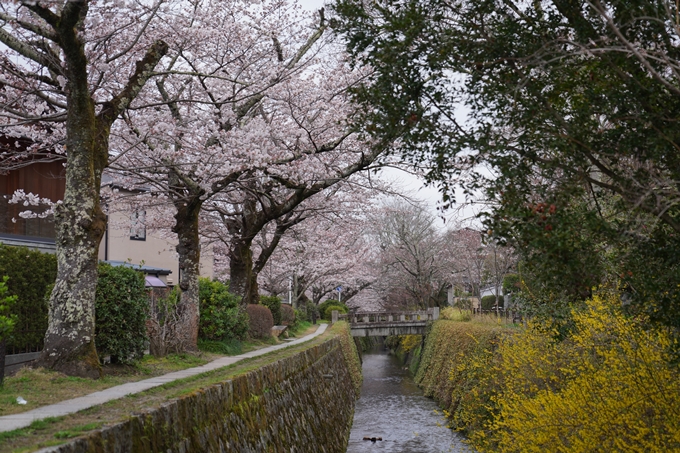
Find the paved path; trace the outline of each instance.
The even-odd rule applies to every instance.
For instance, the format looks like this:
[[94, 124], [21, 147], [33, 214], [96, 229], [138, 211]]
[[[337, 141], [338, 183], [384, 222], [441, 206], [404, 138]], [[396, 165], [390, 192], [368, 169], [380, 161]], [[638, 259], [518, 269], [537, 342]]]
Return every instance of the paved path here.
[[202, 366], [183, 370], [148, 379], [116, 386], [84, 396], [41, 407], [25, 412], [0, 417], [0, 432], [4, 432], [27, 427], [34, 421], [50, 417], [57, 417], [73, 413], [114, 400], [121, 398], [127, 395], [134, 394], [180, 379], [200, 374], [230, 365], [246, 358], [256, 357], [277, 350], [308, 341], [321, 334], [327, 329], [327, 324], [320, 324], [316, 332], [298, 339], [280, 344], [256, 350], [240, 355], [220, 358]]

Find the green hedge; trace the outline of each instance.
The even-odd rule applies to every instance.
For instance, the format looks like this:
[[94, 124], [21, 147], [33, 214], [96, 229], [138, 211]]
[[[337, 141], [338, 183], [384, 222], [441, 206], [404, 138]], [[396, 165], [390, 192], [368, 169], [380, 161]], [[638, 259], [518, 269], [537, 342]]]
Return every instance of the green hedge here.
[[119, 266], [115, 267], [105, 263], [100, 263], [98, 269], [98, 277], [95, 302], [95, 343], [100, 359], [110, 354], [112, 363], [119, 363], [130, 364], [142, 358], [147, 340], [147, 333], [146, 324], [149, 306], [145, 286], [144, 274], [129, 267]]
[[17, 321], [13, 333], [8, 342], [7, 351], [41, 350], [48, 321], [48, 309], [46, 293], [53, 286], [57, 272], [57, 264], [55, 255], [34, 251], [24, 247], [12, 247], [0, 244], [0, 276], [9, 276], [7, 284], [8, 294], [17, 296], [17, 301], [12, 307], [10, 313], [16, 316]]
[[274, 325], [282, 325], [281, 299], [277, 296], [268, 296], [260, 295], [260, 304], [265, 306], [269, 308], [272, 314], [273, 318]]
[[296, 322], [295, 311], [291, 305], [285, 304], [281, 304], [281, 321], [282, 325], [292, 325]]
[[218, 281], [212, 281], [207, 278], [199, 278], [199, 311], [200, 315], [199, 334], [199, 339], [209, 341], [245, 340], [249, 327], [248, 317], [246, 313], [240, 306], [240, 298], [229, 292], [229, 287]]
[[337, 310], [340, 314], [344, 314], [348, 313], [348, 309], [344, 304], [342, 305], [330, 305], [326, 306], [324, 311], [322, 313], [322, 318], [325, 320], [331, 321], [332, 319], [332, 311]]
[[[345, 304], [335, 299], [328, 299], [318, 305], [318, 310], [322, 318], [329, 321], [331, 320], [332, 312], [333, 310], [337, 310], [341, 313], [349, 313], [349, 308]], [[328, 310], [328, 307], [335, 307], [330, 310]]]
[[[496, 296], [490, 295], [482, 297], [481, 302], [481, 306], [483, 310], [490, 310], [496, 306]], [[498, 296], [498, 306], [503, 309], [504, 306], [504, 300], [503, 296]]]

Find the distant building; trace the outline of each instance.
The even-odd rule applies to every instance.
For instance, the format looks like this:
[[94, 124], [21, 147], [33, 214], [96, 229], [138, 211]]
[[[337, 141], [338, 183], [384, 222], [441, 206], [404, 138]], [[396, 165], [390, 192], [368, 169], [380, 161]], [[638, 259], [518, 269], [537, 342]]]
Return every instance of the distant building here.
[[489, 285], [491, 286], [483, 287], [480, 291], [480, 298], [482, 298], [488, 296], [503, 296], [503, 290], [501, 286], [497, 286]]

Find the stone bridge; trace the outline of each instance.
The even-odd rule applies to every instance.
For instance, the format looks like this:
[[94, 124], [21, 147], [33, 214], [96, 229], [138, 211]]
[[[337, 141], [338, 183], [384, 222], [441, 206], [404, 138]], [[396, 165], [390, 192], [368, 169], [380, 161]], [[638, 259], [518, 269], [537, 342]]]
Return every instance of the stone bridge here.
[[438, 319], [439, 315], [439, 308], [435, 307], [427, 310], [417, 311], [395, 311], [373, 312], [361, 312], [346, 314], [340, 314], [333, 310], [332, 317], [333, 322], [344, 319], [350, 324], [351, 333], [352, 337], [371, 336], [412, 335], [424, 335], [428, 321], [432, 321]]

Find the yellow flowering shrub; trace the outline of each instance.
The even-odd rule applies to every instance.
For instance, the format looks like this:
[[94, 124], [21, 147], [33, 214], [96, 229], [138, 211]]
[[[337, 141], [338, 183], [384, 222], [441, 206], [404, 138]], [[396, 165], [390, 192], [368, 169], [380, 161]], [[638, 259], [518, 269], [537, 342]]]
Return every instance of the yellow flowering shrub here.
[[403, 352], [407, 353], [415, 349], [421, 342], [423, 337], [420, 335], [404, 335], [400, 337], [400, 346]]
[[472, 317], [470, 310], [463, 310], [452, 307], [446, 307], [441, 309], [439, 317], [442, 319], [456, 321], [461, 321], [465, 322], [467, 321], [471, 321]]
[[672, 365], [668, 354], [671, 338], [664, 330], [650, 327], [624, 316], [618, 308], [621, 304], [612, 298], [594, 297], [588, 304], [586, 310], [574, 313], [575, 329], [567, 340], [557, 342], [554, 335], [535, 326], [518, 335], [502, 339], [486, 375], [502, 382], [502, 391], [489, 396], [492, 417], [482, 428], [471, 433], [470, 439], [480, 451], [497, 452], [646, 452], [650, 453], [680, 451], [680, 374], [676, 365]]

